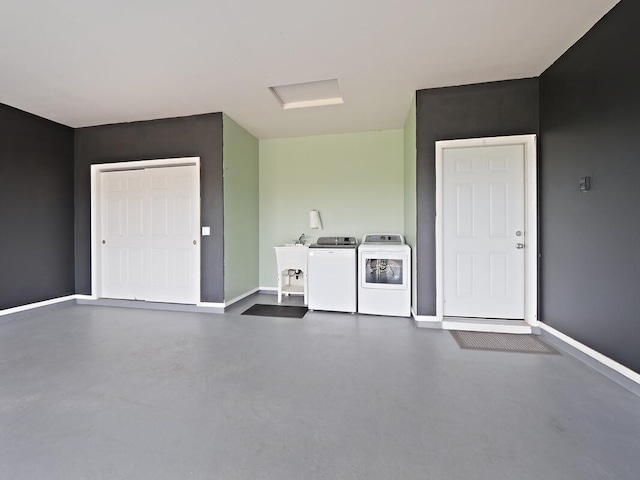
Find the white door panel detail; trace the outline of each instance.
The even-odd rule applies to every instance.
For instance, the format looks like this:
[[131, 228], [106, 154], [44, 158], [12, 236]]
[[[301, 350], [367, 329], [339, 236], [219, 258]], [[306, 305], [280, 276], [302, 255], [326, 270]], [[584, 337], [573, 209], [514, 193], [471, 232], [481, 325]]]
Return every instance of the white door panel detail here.
[[474, 233], [473, 196], [474, 196], [473, 185], [457, 185], [456, 190], [456, 212], [457, 234], [458, 237], [472, 237]]
[[489, 257], [489, 270], [490, 268], [489, 276], [490, 280], [489, 295], [492, 298], [506, 298], [508, 294], [508, 287], [505, 282], [508, 277], [508, 255], [503, 253], [491, 253]]
[[456, 291], [457, 297], [472, 297], [474, 291], [473, 284], [474, 274], [473, 276], [474, 266], [474, 257], [473, 253], [457, 253], [456, 258], [456, 273], [457, 287]]

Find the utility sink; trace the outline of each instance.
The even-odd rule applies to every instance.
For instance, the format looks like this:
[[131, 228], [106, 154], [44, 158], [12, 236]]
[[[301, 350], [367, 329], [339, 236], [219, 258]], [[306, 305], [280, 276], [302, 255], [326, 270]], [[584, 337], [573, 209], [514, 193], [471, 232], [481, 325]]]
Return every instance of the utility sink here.
[[292, 269], [307, 271], [307, 263], [308, 245], [302, 245], [287, 244], [275, 247], [278, 271], [282, 271], [286, 269]]
[[[298, 244], [287, 244], [274, 247], [276, 254], [278, 276], [277, 280], [278, 286], [278, 303], [281, 303], [283, 292], [287, 295], [291, 293], [304, 294], [304, 303], [307, 304], [307, 267], [308, 245]], [[303, 278], [303, 286], [291, 285], [289, 281], [289, 275], [286, 273], [290, 270], [300, 271]], [[287, 283], [283, 284], [283, 276], [287, 279]]]

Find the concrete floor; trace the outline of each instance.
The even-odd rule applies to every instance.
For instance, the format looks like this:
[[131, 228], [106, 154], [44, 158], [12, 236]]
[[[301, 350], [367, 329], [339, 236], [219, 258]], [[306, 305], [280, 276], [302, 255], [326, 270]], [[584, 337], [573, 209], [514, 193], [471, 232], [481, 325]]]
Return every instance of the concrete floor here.
[[311, 312], [302, 320], [239, 316], [252, 302], [274, 303], [275, 297], [262, 295], [237, 305], [225, 315], [153, 311], [81, 305], [33, 314], [0, 323], [0, 477], [4, 479], [349, 479], [538, 479], [637, 479], [640, 471], [640, 398], [567, 355], [542, 355], [460, 350], [448, 332], [415, 328], [409, 319]]

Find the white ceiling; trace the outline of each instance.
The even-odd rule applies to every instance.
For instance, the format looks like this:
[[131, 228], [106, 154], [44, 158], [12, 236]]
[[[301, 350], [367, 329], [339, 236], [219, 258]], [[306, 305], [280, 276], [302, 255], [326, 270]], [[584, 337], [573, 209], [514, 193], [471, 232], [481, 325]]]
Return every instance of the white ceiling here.
[[[224, 111], [258, 138], [282, 137], [401, 128], [404, 124], [413, 92], [418, 89], [538, 76], [616, 4], [616, 0], [108, 0], [3, 0], [0, 4], [0, 102], [73, 127]], [[272, 86], [337, 78], [345, 104], [284, 111], [268, 87]]]

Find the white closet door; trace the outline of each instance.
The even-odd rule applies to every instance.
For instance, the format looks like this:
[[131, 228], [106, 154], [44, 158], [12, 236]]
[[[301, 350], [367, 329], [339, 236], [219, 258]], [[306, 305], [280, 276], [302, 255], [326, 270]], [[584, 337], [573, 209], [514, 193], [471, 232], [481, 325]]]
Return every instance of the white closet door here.
[[147, 218], [148, 225], [147, 276], [148, 293], [145, 299], [151, 301], [194, 304], [200, 300], [200, 278], [199, 267], [200, 263], [199, 226], [199, 183], [198, 168], [194, 166], [177, 167], [149, 169], [145, 171], [149, 179], [149, 214]]
[[524, 238], [524, 145], [507, 145], [461, 148], [448, 148], [443, 151], [443, 244], [444, 266], [444, 316], [515, 319], [524, 319], [524, 289], [525, 261]]
[[199, 191], [199, 175], [197, 166], [178, 166], [102, 173], [102, 297], [176, 303], [196, 304], [200, 298]]
[[102, 296], [108, 298], [131, 299], [144, 299], [146, 293], [145, 278], [145, 252], [147, 240], [145, 224], [146, 206], [148, 193], [147, 180], [144, 170], [135, 170], [131, 171], [102, 172], [101, 228], [102, 236], [101, 244], [102, 270]]

